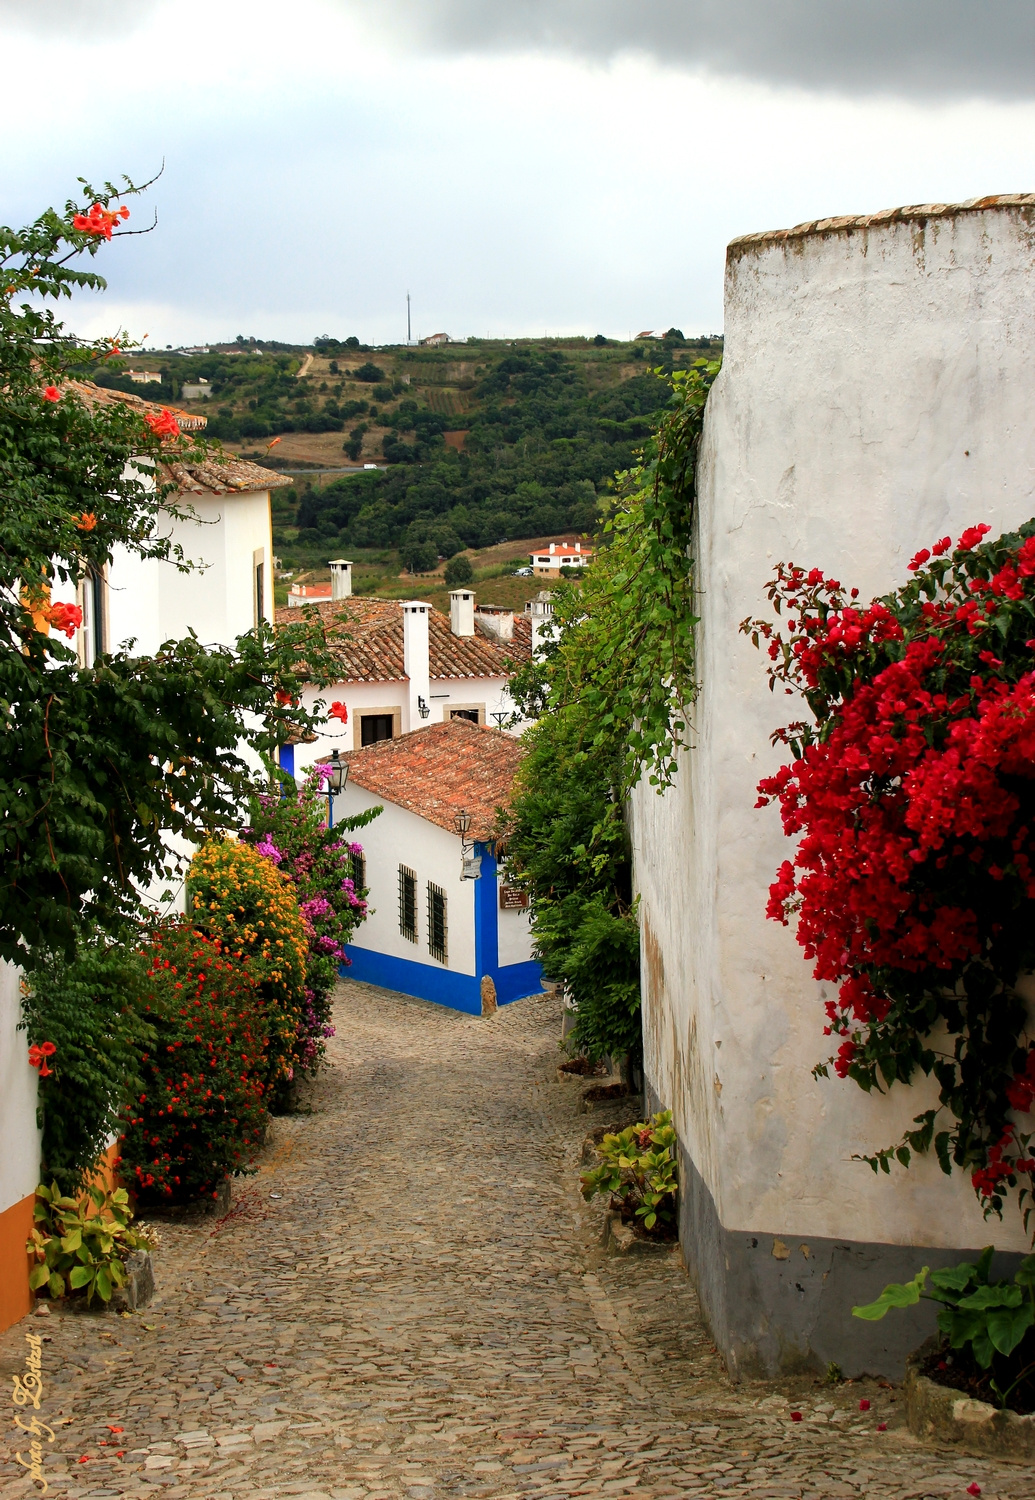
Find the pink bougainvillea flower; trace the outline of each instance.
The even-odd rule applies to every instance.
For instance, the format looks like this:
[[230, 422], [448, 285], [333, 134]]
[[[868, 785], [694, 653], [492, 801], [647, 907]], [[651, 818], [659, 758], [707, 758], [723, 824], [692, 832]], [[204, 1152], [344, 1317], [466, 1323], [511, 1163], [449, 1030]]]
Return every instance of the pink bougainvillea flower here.
[[58, 402], [61, 398], [60, 393], [56, 387], [52, 385], [47, 385], [42, 394], [42, 400], [49, 402]]

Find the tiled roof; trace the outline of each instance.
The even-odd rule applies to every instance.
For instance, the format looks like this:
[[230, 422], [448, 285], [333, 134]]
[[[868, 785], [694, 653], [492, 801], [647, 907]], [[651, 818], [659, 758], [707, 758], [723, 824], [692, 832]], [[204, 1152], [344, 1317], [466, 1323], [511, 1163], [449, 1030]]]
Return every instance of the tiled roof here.
[[[169, 478], [183, 493], [202, 493], [253, 492], [287, 486], [293, 482], [290, 477], [214, 449], [209, 449], [202, 457], [187, 456], [183, 461], [170, 459], [164, 465]], [[207, 418], [145, 400], [133, 394], [100, 387], [91, 382], [70, 379], [63, 383], [63, 388], [76, 396], [91, 408], [121, 404], [129, 407], [141, 415], [159, 415], [164, 409], [169, 409], [183, 431], [195, 431], [205, 428]]]
[[[310, 606], [329, 626], [341, 621], [338, 638], [329, 630], [329, 643], [342, 666], [342, 682], [405, 680], [402, 601], [355, 597], [345, 600], [317, 602]], [[429, 609], [429, 641], [430, 673], [431, 679], [493, 677], [508, 676], [513, 666], [529, 660], [531, 653], [531, 622], [522, 618], [514, 619], [514, 640], [498, 643], [476, 626], [475, 637], [454, 637], [447, 617], [437, 610]], [[278, 623], [298, 623], [299, 606], [289, 606], [277, 612]]]
[[497, 828], [497, 809], [507, 804], [513, 780], [525, 750], [519, 740], [500, 731], [459, 719], [423, 727], [403, 736], [349, 752], [343, 757], [349, 764], [351, 782], [454, 833], [454, 816], [464, 809], [472, 816], [468, 839], [489, 842]]

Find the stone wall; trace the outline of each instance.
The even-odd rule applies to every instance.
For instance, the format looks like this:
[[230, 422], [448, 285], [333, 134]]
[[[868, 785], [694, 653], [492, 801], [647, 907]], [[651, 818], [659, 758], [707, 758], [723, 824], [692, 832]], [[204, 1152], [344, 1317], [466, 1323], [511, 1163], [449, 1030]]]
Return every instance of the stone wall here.
[[1035, 514], [1035, 196], [829, 221], [734, 242], [727, 252], [725, 362], [709, 403], [703, 447], [696, 547], [700, 581], [699, 700], [678, 783], [665, 797], [638, 790], [631, 811], [642, 919], [646, 1076], [654, 1100], [674, 1110], [684, 1158], [683, 1243], [717, 1341], [732, 1371], [770, 1371], [836, 1361], [846, 1370], [902, 1374], [905, 1355], [927, 1330], [922, 1316], [863, 1326], [848, 1308], [925, 1263], [947, 1263], [993, 1239], [1006, 1251], [1027, 1248], [1017, 1215], [986, 1225], [967, 1181], [945, 1178], [932, 1160], [880, 1179], [852, 1155], [891, 1143], [933, 1096], [923, 1085], [872, 1098], [849, 1082], [813, 1080], [811, 1067], [826, 1055], [822, 998], [792, 933], [764, 919], [768, 883], [788, 850], [776, 809], [755, 810], [757, 780], [780, 762], [769, 735], [802, 707], [769, 691], [764, 658], [737, 629], [745, 616], [766, 614], [765, 585], [778, 559], [822, 568], [870, 597], [905, 581], [910, 555], [940, 536], [986, 520], [998, 534]]

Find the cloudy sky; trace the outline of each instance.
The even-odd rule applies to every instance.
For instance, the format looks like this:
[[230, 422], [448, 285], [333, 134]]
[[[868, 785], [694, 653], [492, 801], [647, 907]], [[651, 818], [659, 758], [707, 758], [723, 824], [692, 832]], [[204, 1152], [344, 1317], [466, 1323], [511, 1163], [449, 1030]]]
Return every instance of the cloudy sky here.
[[0, 0], [1, 95], [0, 222], [19, 224], [74, 191], [76, 178], [165, 175], [133, 210], [133, 226], [158, 213], [155, 233], [116, 244], [102, 257], [109, 293], [77, 302], [69, 321], [83, 334], [123, 327], [160, 345], [251, 335], [307, 341], [324, 332], [376, 342], [405, 338], [405, 291], [412, 292], [414, 335], [605, 333], [618, 337], [675, 323], [688, 333], [720, 330], [724, 244], [737, 234], [829, 215], [1035, 189], [1035, 0], [194, 0]]

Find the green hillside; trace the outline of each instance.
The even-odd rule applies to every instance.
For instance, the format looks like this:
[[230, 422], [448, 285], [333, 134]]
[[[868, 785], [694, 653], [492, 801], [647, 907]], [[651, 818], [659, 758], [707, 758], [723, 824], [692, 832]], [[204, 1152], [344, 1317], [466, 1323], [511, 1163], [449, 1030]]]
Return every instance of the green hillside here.
[[[611, 476], [631, 464], [653, 414], [667, 399], [667, 385], [651, 371], [681, 367], [721, 351], [720, 340], [686, 340], [675, 329], [661, 339], [626, 344], [602, 339], [475, 341], [431, 348], [400, 345], [369, 350], [354, 340], [321, 339], [308, 349], [243, 340], [202, 354], [147, 354], [105, 372], [101, 379], [154, 399], [180, 403], [209, 416], [208, 435], [237, 451], [294, 474], [293, 489], [274, 491], [274, 543], [287, 568], [318, 567], [337, 551], [383, 556], [391, 569], [398, 558], [421, 572], [464, 548], [483, 549], [507, 540], [594, 531]], [[210, 383], [211, 399], [184, 401], [183, 386], [200, 379]], [[129, 383], [128, 367], [161, 372], [161, 386]]]

